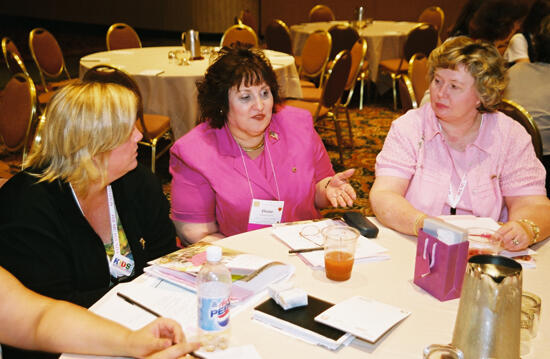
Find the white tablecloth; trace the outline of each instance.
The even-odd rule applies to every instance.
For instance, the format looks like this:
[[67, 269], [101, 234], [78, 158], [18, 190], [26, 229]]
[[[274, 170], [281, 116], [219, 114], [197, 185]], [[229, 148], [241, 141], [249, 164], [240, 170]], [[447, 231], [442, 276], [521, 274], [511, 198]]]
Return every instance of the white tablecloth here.
[[[326, 279], [324, 271], [314, 271], [302, 262], [298, 257], [288, 254], [288, 248], [272, 235], [270, 228], [245, 233], [215, 242], [223, 246], [256, 254], [295, 265], [296, 270], [293, 280], [296, 286], [303, 288], [311, 295], [333, 302], [339, 302], [356, 295], [367, 297], [408, 310], [413, 313], [385, 335], [374, 345], [356, 339], [350, 345], [335, 352], [309, 344], [288, 336], [251, 319], [252, 308], [247, 309], [232, 319], [231, 346], [239, 346], [253, 344], [263, 359], [296, 358], [344, 358], [417, 359], [421, 358], [423, 348], [433, 343], [446, 344], [451, 342], [459, 299], [441, 302], [412, 283], [416, 248], [416, 238], [402, 235], [379, 225], [380, 233], [375, 241], [389, 250], [390, 260], [367, 263], [355, 263], [350, 281], [336, 282]], [[550, 273], [550, 245], [545, 241], [536, 245], [537, 255], [537, 268], [523, 270], [523, 290], [535, 293], [542, 298], [542, 314], [538, 335], [532, 342], [531, 352], [522, 358], [546, 358], [550, 352], [550, 321], [547, 313], [550, 300], [550, 287], [548, 283], [548, 273]]]
[[[381, 60], [392, 58], [397, 58], [401, 56], [403, 45], [407, 35], [412, 28], [418, 24], [414, 22], [374, 21], [363, 29], [359, 30], [359, 34], [367, 40], [367, 56], [369, 64], [370, 79], [375, 83], [378, 78], [378, 67]], [[316, 30], [327, 30], [332, 26], [336, 24], [348, 24], [348, 21], [333, 21], [331, 22], [323, 22], [305, 23], [291, 26], [290, 28], [293, 44], [293, 50], [295, 55], [300, 55], [303, 47], [308, 36]]]
[[[90, 68], [99, 64], [105, 64], [117, 67], [129, 73], [137, 83], [142, 93], [144, 109], [146, 113], [162, 114], [170, 117], [173, 132], [176, 139], [180, 137], [194, 127], [200, 116], [197, 99], [196, 81], [202, 79], [209, 64], [209, 58], [193, 61], [187, 66], [181, 66], [174, 63], [169, 63], [168, 52], [172, 50], [181, 50], [181, 47], [145, 47], [147, 48], [130, 49], [100, 52], [83, 57], [80, 61], [80, 78]], [[263, 50], [271, 62], [277, 76], [281, 90], [281, 94], [286, 97], [302, 97], [297, 70], [292, 56], [271, 50]]]

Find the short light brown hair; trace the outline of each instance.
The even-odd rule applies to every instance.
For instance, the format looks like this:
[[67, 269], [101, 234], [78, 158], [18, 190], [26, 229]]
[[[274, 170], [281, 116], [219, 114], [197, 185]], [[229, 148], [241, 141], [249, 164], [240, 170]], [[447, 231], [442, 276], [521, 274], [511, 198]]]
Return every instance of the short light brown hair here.
[[52, 98], [48, 104], [45, 113], [45, 123], [41, 131], [41, 141], [32, 150], [24, 165], [42, 181], [51, 182], [58, 179], [71, 183], [76, 192], [83, 192], [89, 184], [98, 180], [105, 181], [107, 165], [108, 153], [121, 144], [127, 141], [135, 126], [138, 107], [138, 100], [135, 94], [123, 86], [107, 83], [77, 81], [62, 88]]
[[508, 80], [506, 74], [505, 63], [498, 51], [492, 44], [481, 40], [474, 40], [464, 36], [449, 39], [440, 46], [432, 51], [429, 57], [429, 70], [428, 75], [431, 82], [437, 69], [447, 69], [456, 70], [459, 65], [463, 65], [465, 69], [474, 78], [475, 86], [480, 97], [480, 105], [477, 111], [484, 112], [494, 112], [497, 106], [501, 101], [503, 93], [507, 85]]

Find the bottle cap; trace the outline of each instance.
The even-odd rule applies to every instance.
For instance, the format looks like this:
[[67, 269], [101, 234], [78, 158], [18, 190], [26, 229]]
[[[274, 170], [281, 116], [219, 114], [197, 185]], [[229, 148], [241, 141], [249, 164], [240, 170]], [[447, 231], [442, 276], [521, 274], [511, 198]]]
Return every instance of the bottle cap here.
[[211, 262], [215, 262], [220, 261], [220, 260], [222, 256], [222, 251], [221, 247], [215, 246], [208, 246], [206, 250], [206, 255], [207, 261]]

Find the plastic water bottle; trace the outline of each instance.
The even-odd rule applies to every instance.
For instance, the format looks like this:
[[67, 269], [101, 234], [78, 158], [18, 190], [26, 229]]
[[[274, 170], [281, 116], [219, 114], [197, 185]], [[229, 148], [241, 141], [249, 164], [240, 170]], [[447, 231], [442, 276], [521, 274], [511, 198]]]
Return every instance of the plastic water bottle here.
[[217, 349], [227, 349], [229, 338], [230, 301], [231, 279], [231, 275], [229, 270], [220, 262], [222, 255], [222, 251], [220, 247], [214, 246], [209, 246], [206, 251], [207, 257], [207, 262], [203, 265], [198, 274], [197, 280], [198, 312], [198, 324], [200, 332], [200, 340], [202, 348], [207, 351], [213, 351]]

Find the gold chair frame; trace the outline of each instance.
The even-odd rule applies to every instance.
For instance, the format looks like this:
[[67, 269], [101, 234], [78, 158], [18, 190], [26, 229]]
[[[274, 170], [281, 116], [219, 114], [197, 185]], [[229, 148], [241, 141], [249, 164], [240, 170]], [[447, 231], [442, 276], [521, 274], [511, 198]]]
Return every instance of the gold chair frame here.
[[[3, 37], [1, 43], [2, 51], [8, 70], [13, 74], [21, 72], [30, 77], [28, 71], [25, 66], [18, 49], [9, 37]], [[10, 49], [10, 44], [12, 45], [12, 49]], [[16, 64], [15, 66], [19, 68], [14, 68], [14, 64]]]
[[[423, 16], [430, 12], [433, 13], [438, 13], [440, 17], [440, 23], [438, 27], [436, 28], [438, 32], [438, 36], [440, 40], [443, 31], [445, 19], [445, 15], [443, 10], [438, 6], [430, 6], [423, 10], [421, 14], [419, 16], [418, 21], [420, 22], [429, 23], [427, 22], [423, 20]], [[431, 24], [435, 27], [434, 23], [430, 23]]]
[[113, 33], [113, 32], [122, 30], [123, 29], [130, 32], [134, 34], [136, 39], [139, 46], [137, 47], [141, 48], [142, 46], [141, 40], [139, 36], [133, 27], [125, 23], [113, 23], [109, 28], [106, 35], [106, 46], [108, 51], [112, 50], [110, 42], [110, 39]]
[[[302, 76], [302, 75], [308, 78], [315, 78], [320, 77], [319, 87], [322, 87], [324, 78], [332, 47], [332, 37], [328, 31], [322, 30], [317, 30], [310, 34], [307, 39], [302, 51], [300, 68], [298, 70], [299, 75]], [[321, 66], [317, 70], [313, 72], [307, 72], [304, 69], [304, 54], [303, 50], [308, 48], [307, 44], [311, 37], [312, 39], [316, 36], [322, 36], [326, 38], [327, 46], [327, 51], [324, 57], [325, 58]]]
[[30, 133], [36, 121], [37, 117], [37, 98], [36, 89], [34, 83], [30, 77], [22, 73], [18, 73], [13, 75], [6, 86], [7, 87], [10, 81], [14, 80], [21, 81], [26, 83], [28, 88], [28, 93], [30, 101], [30, 109], [28, 119], [24, 136], [22, 141], [14, 146], [9, 146], [4, 139], [0, 132], [0, 137], [2, 137], [4, 144], [9, 152], [16, 152], [22, 149], [21, 171], [24, 169], [24, 163], [26, 159], [28, 152], [28, 147]]
[[[533, 146], [538, 159], [541, 159], [543, 155], [543, 147], [540, 132], [536, 123], [530, 113], [523, 107], [517, 103], [511, 100], [506, 99], [502, 99], [501, 103], [498, 107], [498, 110], [504, 113], [515, 120], [519, 122], [527, 131], [531, 136]], [[513, 108], [522, 115], [523, 118], [520, 120], [516, 117], [511, 115], [511, 113], [505, 109], [503, 105], [507, 105]]]
[[325, 5], [319, 4], [317, 5], [316, 5], [311, 9], [309, 13], [308, 18], [310, 22], [313, 22], [312, 19], [318, 11], [322, 11], [326, 12], [323, 14], [330, 14], [332, 18], [325, 20], [328, 21], [334, 21], [335, 17], [334, 13], [331, 8]]
[[[269, 49], [275, 50], [269, 46], [268, 41], [268, 29], [273, 25], [271, 24], [276, 24], [285, 31], [288, 36], [289, 43], [290, 47], [290, 52], [288, 52], [288, 54], [293, 55], [292, 39], [290, 30], [284, 21], [283, 21], [279, 19], [274, 19], [267, 27], [264, 35], [264, 39], [266, 43], [266, 47]], [[276, 50], [279, 51], [281, 50]], [[287, 51], [282, 51], [285, 52]]]
[[[220, 46], [222, 47], [227, 46], [229, 47], [234, 44], [234, 42], [227, 44], [225, 44], [225, 40], [226, 41], [228, 36], [234, 32], [239, 31], [245, 31], [252, 35], [254, 39], [254, 44], [251, 44], [254, 47], [258, 47], [258, 39], [257, 35], [254, 30], [250, 27], [241, 23], [230, 26], [224, 33], [220, 42]], [[249, 44], [248, 42], [247, 42], [243, 44]]]
[[[72, 80], [67, 69], [62, 51], [57, 41], [53, 35], [47, 30], [43, 28], [35, 28], [30, 32], [29, 39], [29, 47], [34, 61], [38, 68], [41, 81], [45, 92], [48, 92], [49, 90], [46, 78], [47, 77], [51, 79], [56, 79], [60, 77], [64, 72], [68, 80]], [[39, 60], [35, 50], [34, 41], [36, 36], [41, 34], [45, 34], [47, 36], [51, 36], [59, 52], [60, 60], [60, 67], [57, 72], [51, 73], [44, 69]]]

